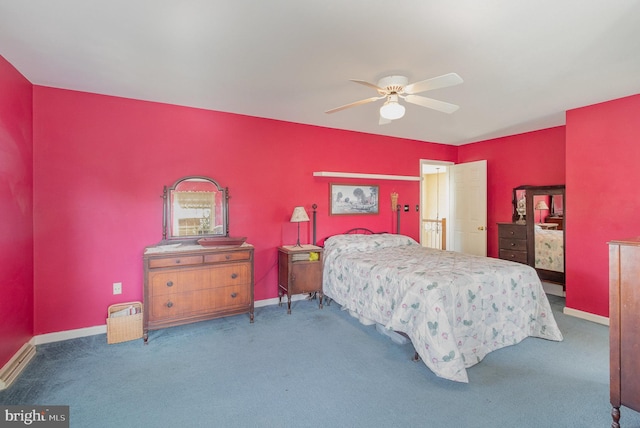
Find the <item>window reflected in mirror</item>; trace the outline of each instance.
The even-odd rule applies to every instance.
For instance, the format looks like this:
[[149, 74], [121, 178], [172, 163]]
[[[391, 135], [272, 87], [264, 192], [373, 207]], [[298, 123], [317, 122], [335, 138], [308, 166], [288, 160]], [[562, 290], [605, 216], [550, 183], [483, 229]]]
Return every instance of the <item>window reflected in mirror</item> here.
[[212, 236], [227, 236], [227, 210], [226, 189], [221, 188], [215, 181], [205, 177], [188, 177], [177, 181], [172, 188], [165, 189], [165, 239], [171, 239]]

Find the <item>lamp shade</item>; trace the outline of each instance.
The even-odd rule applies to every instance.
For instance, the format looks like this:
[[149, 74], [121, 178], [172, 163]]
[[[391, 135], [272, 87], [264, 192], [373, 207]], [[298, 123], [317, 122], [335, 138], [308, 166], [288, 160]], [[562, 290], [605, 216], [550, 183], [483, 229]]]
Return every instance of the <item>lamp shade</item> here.
[[536, 203], [535, 209], [538, 210], [548, 210], [549, 208], [545, 201], [541, 200]]
[[300, 207], [295, 207], [292, 215], [291, 218], [290, 222], [296, 222], [294, 223], [305, 222], [310, 221], [310, 220], [304, 208], [305, 207], [298, 206]]

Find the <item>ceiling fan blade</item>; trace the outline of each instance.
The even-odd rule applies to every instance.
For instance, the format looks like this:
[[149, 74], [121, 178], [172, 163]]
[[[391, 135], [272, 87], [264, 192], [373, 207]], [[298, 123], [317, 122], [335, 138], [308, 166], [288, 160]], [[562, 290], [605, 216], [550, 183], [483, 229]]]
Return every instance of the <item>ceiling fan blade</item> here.
[[325, 113], [329, 113], [328, 114], [337, 112], [348, 108], [357, 106], [376, 101], [385, 97], [383, 96], [379, 97], [372, 97], [358, 101], [348, 104], [335, 108], [325, 111]]
[[379, 117], [379, 125], [383, 125], [388, 124], [392, 122], [390, 119], [383, 118], [381, 114]]
[[405, 101], [442, 112], [447, 113], [452, 113], [459, 109], [459, 106], [445, 102], [421, 96], [415, 95], [408, 95], [404, 97]]
[[353, 82], [357, 83], [370, 87], [374, 89], [380, 93], [381, 95], [386, 93], [385, 89], [381, 88], [378, 86], [369, 82], [363, 81], [364, 80], [353, 79], [349, 79]]
[[451, 73], [421, 81], [405, 86], [404, 91], [407, 94], [415, 94], [435, 89], [452, 86], [463, 83], [462, 78], [458, 74], [454, 73]]

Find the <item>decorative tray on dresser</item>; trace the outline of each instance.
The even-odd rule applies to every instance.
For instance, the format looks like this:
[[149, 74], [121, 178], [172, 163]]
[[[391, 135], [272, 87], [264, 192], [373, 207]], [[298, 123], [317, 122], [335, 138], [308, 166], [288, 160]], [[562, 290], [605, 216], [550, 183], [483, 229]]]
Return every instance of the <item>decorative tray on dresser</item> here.
[[144, 254], [144, 306], [143, 319], [144, 341], [148, 342], [148, 331], [231, 315], [248, 313], [250, 322], [254, 322], [254, 247], [246, 243], [238, 246], [204, 246], [196, 244], [176, 244], [151, 246], [146, 248]]

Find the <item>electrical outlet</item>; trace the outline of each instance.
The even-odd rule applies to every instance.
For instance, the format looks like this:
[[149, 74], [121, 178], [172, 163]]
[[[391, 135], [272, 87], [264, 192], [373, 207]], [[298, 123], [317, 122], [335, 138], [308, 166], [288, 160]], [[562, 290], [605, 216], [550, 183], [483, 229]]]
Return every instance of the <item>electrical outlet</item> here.
[[115, 282], [117, 283], [113, 283], [113, 294], [115, 295], [122, 294], [122, 283], [120, 282]]

